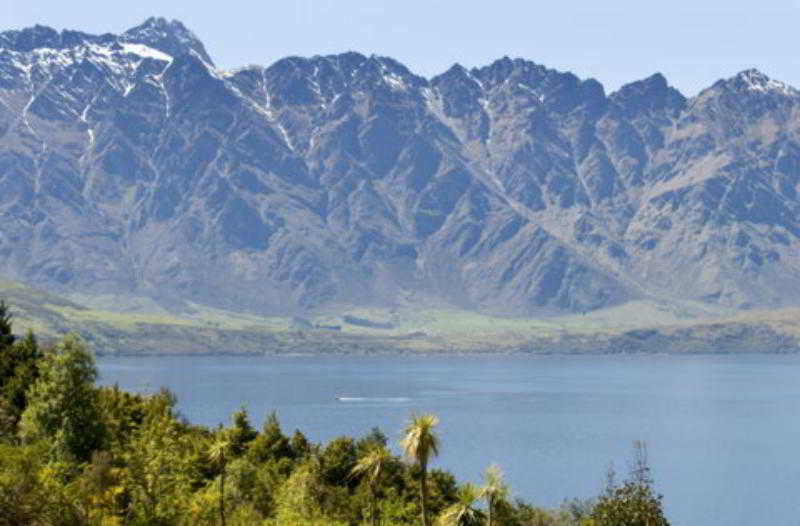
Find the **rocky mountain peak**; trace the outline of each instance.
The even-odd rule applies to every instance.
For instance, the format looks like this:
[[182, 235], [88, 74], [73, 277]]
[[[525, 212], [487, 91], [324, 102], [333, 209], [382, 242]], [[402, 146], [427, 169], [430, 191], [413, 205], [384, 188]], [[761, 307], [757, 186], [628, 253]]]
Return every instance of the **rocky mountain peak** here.
[[126, 42], [143, 44], [175, 57], [193, 51], [209, 64], [214, 65], [213, 61], [206, 51], [201, 41], [178, 20], [169, 21], [162, 17], [150, 17], [143, 23], [126, 31], [121, 37]]
[[26, 53], [39, 49], [54, 49], [59, 50], [89, 43], [107, 43], [115, 39], [114, 35], [107, 34], [99, 36], [90, 35], [79, 31], [65, 30], [60, 33], [51, 27], [40, 25], [36, 25], [22, 30], [11, 30], [0, 33], [0, 47], [16, 52]]
[[447, 71], [438, 75], [434, 76], [432, 80], [435, 79], [469, 79], [473, 82], [475, 81], [471, 79], [471, 74], [465, 67], [458, 63], [454, 63]]
[[486, 95], [483, 86], [470, 71], [459, 64], [454, 64], [445, 72], [432, 78], [430, 83], [441, 95], [445, 116], [461, 118], [468, 114], [482, 111], [479, 100]]
[[585, 105], [597, 111], [604, 106], [606, 98], [603, 86], [594, 79], [582, 80], [571, 72], [562, 72], [525, 59], [504, 57], [487, 66], [473, 69], [470, 73], [481, 85], [485, 91], [507, 91], [515, 96], [519, 96], [538, 101], [550, 110], [560, 113], [566, 113], [580, 106]]
[[600, 308], [639, 297], [695, 299], [733, 306], [798, 304], [800, 275], [793, 263], [800, 248], [799, 148], [795, 90], [750, 69], [687, 100], [659, 74], [626, 85], [607, 97], [600, 82], [508, 56], [471, 71], [457, 65], [428, 81], [392, 58], [355, 53], [282, 59], [267, 67], [256, 66], [224, 73], [217, 71], [199, 40], [181, 22], [152, 18], [121, 35], [91, 35], [42, 27], [0, 33], [0, 271], [7, 276], [57, 290], [146, 295], [171, 304], [185, 300], [264, 311], [293, 312], [332, 305], [418, 302], [516, 314]]
[[372, 86], [377, 86], [386, 87], [393, 91], [404, 92], [427, 84], [427, 80], [412, 73], [402, 64], [391, 58], [372, 54], [354, 73], [354, 79], [362, 88]]
[[466, 90], [476, 95], [482, 93], [484, 89], [483, 84], [474, 76], [472, 72], [461, 65], [456, 63], [451, 66], [447, 71], [431, 78], [430, 84], [438, 89], [455, 93], [460, 90]]
[[520, 82], [532, 87], [546, 74], [547, 69], [531, 61], [518, 58], [514, 59], [505, 56], [496, 60], [490, 65], [479, 68], [472, 69], [472, 75], [479, 79], [486, 88], [496, 87], [512, 81]]
[[[800, 92], [787, 84], [773, 79], [757, 69], [747, 69], [732, 77], [719, 80], [689, 101], [690, 115], [701, 116], [717, 123], [715, 127], [721, 134], [736, 133], [749, 123], [754, 123], [763, 118], [775, 118], [782, 120], [789, 116], [790, 107], [800, 102]], [[734, 121], [747, 119], [735, 124]]]
[[19, 30], [13, 30], [0, 33], [0, 47], [10, 49], [14, 51], [27, 52], [37, 48], [48, 47], [55, 48], [60, 47], [60, 36], [58, 32], [52, 28], [40, 25], [36, 25], [32, 27]]
[[762, 72], [754, 68], [751, 68], [740, 72], [736, 75], [730, 78], [717, 81], [709, 90], [713, 90], [743, 94], [776, 95], [793, 96], [798, 94], [798, 90], [783, 82], [771, 78]]
[[620, 107], [630, 116], [645, 112], [660, 110], [667, 110], [675, 114], [681, 111], [686, 105], [686, 98], [677, 90], [669, 86], [666, 78], [660, 73], [655, 73], [648, 78], [624, 85], [616, 92], [610, 95], [610, 99]]
[[752, 68], [741, 72], [734, 77], [734, 81], [738, 86], [742, 86], [751, 91], [766, 92], [778, 92], [784, 94], [791, 94], [796, 91], [788, 85], [784, 83], [770, 78], [765, 74], [756, 69]]

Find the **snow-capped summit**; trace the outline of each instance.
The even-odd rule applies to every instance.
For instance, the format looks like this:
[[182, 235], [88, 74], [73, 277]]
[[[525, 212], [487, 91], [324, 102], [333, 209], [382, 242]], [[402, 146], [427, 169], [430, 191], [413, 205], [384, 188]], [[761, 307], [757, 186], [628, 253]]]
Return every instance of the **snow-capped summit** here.
[[785, 83], [771, 78], [762, 72], [754, 68], [750, 68], [743, 71], [731, 78], [718, 81], [712, 88], [717, 87], [721, 87], [738, 92], [752, 92], [764, 94], [797, 95], [799, 91]]
[[194, 50], [207, 64], [214, 65], [213, 61], [206, 51], [201, 41], [179, 21], [175, 20], [169, 21], [162, 17], [150, 17], [143, 23], [126, 31], [120, 38], [124, 41], [143, 44], [173, 56], [178, 56]]
[[763, 92], [779, 92], [787, 95], [796, 92], [792, 87], [782, 82], [773, 79], [756, 69], [752, 68], [741, 72], [735, 78], [744, 84], [749, 90]]
[[273, 312], [295, 312], [375, 299], [392, 305], [418, 294], [424, 301], [516, 313], [588, 310], [642, 297], [691, 299], [733, 306], [798, 305], [800, 273], [794, 264], [800, 245], [798, 94], [794, 89], [749, 69], [686, 100], [660, 73], [625, 86], [608, 96], [598, 82], [521, 59], [504, 58], [469, 71], [459, 65], [427, 81], [393, 59], [356, 53], [282, 59], [273, 64], [220, 73], [199, 41], [181, 22], [152, 17], [121, 35], [93, 35], [38, 26], [0, 35], [0, 272], [38, 285], [82, 293], [150, 295], [163, 302], [196, 301]]

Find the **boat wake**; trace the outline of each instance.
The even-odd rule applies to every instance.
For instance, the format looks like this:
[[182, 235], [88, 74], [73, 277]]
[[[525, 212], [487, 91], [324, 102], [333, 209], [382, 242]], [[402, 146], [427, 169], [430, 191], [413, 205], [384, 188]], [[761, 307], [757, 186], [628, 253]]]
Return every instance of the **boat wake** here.
[[336, 400], [340, 402], [350, 403], [365, 402], [394, 403], [398, 403], [409, 402], [411, 399], [407, 397], [364, 397], [342, 396], [337, 396]]

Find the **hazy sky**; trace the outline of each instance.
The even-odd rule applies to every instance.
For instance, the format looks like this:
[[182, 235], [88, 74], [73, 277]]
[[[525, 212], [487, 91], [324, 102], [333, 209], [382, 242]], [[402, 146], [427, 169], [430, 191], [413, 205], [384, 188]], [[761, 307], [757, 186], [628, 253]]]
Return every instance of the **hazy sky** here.
[[610, 92], [623, 84], [660, 71], [685, 94], [692, 95], [717, 80], [754, 66], [772, 77], [800, 87], [800, 0], [674, 0], [670, 1], [598, 0], [527, 0], [442, 1], [432, 0], [310, 0], [249, 2], [238, 0], [211, 3], [195, 0], [138, 0], [118, 2], [103, 0], [0, 0], [0, 29], [17, 29], [37, 23], [95, 33], [124, 31], [152, 15], [179, 19], [199, 36], [217, 65], [226, 69], [250, 64], [269, 64], [286, 55], [308, 56], [353, 50], [395, 57], [417, 73], [428, 77], [444, 71], [456, 61], [468, 67], [485, 65], [504, 55], [526, 58], [556, 69], [574, 71], [579, 77], [597, 77]]

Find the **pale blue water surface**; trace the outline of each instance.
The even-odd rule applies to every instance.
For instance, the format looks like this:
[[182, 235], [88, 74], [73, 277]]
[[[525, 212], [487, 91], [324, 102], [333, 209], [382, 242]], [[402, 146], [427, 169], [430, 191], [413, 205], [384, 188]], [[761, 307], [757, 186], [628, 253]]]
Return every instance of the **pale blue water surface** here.
[[320, 357], [245, 357], [239, 356], [99, 357], [101, 383], [138, 391], [154, 391], [164, 385], [177, 394], [179, 411], [192, 422], [210, 425], [229, 421], [230, 414], [244, 404], [259, 428], [267, 412], [277, 409], [285, 434], [299, 428], [313, 441], [325, 441], [343, 434], [361, 436], [377, 425], [389, 436], [395, 453], [407, 417], [413, 412], [433, 412], [441, 418], [442, 453], [432, 466], [450, 470], [462, 481], [480, 482], [480, 474], [491, 461], [501, 465], [515, 495], [539, 505], [556, 506], [565, 498], [595, 496], [602, 490], [607, 467], [612, 460], [618, 473], [626, 472], [633, 440], [646, 440], [653, 474], [672, 525], [797, 525], [800, 473], [800, 355], [744, 355], [554, 356]]

